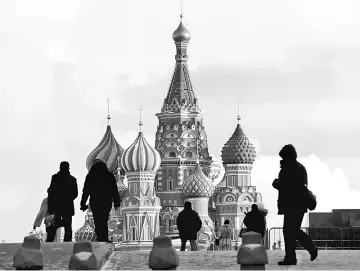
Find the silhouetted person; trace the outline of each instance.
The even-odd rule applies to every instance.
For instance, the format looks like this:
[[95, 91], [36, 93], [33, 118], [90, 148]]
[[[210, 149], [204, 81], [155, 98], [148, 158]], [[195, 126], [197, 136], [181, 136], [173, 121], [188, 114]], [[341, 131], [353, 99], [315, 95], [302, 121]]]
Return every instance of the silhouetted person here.
[[304, 215], [307, 211], [305, 192], [305, 187], [308, 183], [306, 170], [304, 166], [297, 161], [297, 154], [293, 145], [289, 144], [284, 146], [279, 153], [279, 156], [283, 159], [280, 161], [281, 169], [278, 178], [273, 181], [273, 187], [279, 191], [278, 196], [278, 214], [284, 215], [283, 231], [285, 246], [285, 259], [277, 264], [282, 265], [296, 265], [297, 261], [295, 252], [296, 246], [296, 240], [299, 240], [300, 244], [311, 254], [311, 261], [315, 260], [318, 254], [318, 250], [308, 235], [300, 229]]
[[[46, 228], [47, 237], [46, 242], [52, 242], [53, 240], [48, 239], [49, 235], [48, 233], [54, 230], [56, 232], [57, 228], [54, 222], [55, 222], [55, 216], [54, 214], [50, 215], [48, 213], [48, 199], [47, 197], [43, 199], [40, 209], [35, 219], [33, 226], [33, 230], [36, 230], [36, 228], [41, 226], [43, 220]], [[55, 239], [56, 235], [55, 233], [55, 237], [50, 236], [53, 239]]]
[[225, 220], [223, 225], [220, 230], [220, 232], [219, 239], [220, 237], [219, 244], [219, 249], [222, 250], [231, 250], [232, 248], [232, 241], [231, 241], [233, 233], [233, 229], [230, 226], [229, 220]]
[[108, 169], [104, 161], [100, 160], [95, 160], [89, 172], [86, 177], [81, 202], [81, 210], [85, 211], [89, 207], [85, 204], [90, 196], [89, 203], [93, 215], [95, 227], [95, 234], [96, 232], [98, 242], [110, 242], [108, 238], [108, 224], [109, 214], [113, 204], [116, 211], [120, 206], [120, 198], [115, 177]]
[[247, 213], [244, 219], [244, 224], [247, 228], [246, 231], [248, 232], [252, 231], [261, 234], [262, 238], [264, 238], [266, 227], [265, 217], [266, 213], [260, 211], [257, 204], [253, 204], [252, 207], [251, 211]]
[[52, 176], [51, 184], [47, 191], [48, 193], [48, 214], [55, 214], [55, 222], [54, 227], [51, 227], [48, 232], [47, 241], [50, 242], [54, 241], [55, 236], [57, 228], [63, 226], [65, 229], [64, 242], [72, 242], [72, 217], [75, 214], [73, 201], [77, 198], [78, 194], [78, 189], [76, 179], [71, 175], [69, 170], [70, 168], [69, 163], [65, 161], [60, 163], [60, 171]]
[[177, 218], [177, 227], [179, 232], [179, 236], [181, 240], [181, 246], [180, 251], [185, 251], [185, 248], [187, 240], [191, 241], [190, 242], [191, 247], [191, 251], [198, 251], [196, 242], [197, 238], [197, 232], [201, 229], [202, 225], [202, 222], [197, 212], [193, 210], [192, 211], [192, 207], [191, 202], [185, 202], [184, 207], [184, 208], [179, 214]]

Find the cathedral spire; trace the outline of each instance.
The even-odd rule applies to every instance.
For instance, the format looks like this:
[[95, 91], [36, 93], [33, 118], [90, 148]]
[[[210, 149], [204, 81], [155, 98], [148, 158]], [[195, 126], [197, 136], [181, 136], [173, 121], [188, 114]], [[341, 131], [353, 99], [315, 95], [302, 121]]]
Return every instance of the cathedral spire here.
[[107, 125], [110, 126], [110, 118], [111, 120], [110, 111], [110, 100], [108, 97], [107, 102], [108, 106], [108, 110], [107, 123], [108, 121]]
[[143, 110], [141, 106], [138, 110], [140, 111], [140, 119], [139, 124], [140, 134], [142, 132], [142, 128], [143, 124], [142, 119], [142, 110]]
[[241, 102], [239, 98], [238, 99], [237, 101], [238, 105], [238, 112], [237, 119], [239, 125], [240, 123], [241, 118], [240, 115], [240, 104]]
[[166, 98], [165, 98], [161, 112], [200, 112], [199, 104], [195, 95], [191, 81], [187, 63], [188, 58], [187, 51], [188, 44], [191, 37], [190, 32], [186, 28], [183, 23], [183, 13], [181, 7], [180, 23], [178, 27], [174, 32], [172, 36], [175, 42], [176, 50], [175, 61], [176, 59], [175, 68], [170, 85]]

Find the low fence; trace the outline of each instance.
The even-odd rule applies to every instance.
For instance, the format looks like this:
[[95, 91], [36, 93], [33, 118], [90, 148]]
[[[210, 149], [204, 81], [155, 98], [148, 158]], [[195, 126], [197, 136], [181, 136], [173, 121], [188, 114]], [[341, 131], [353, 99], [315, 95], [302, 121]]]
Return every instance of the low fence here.
[[[308, 234], [309, 234], [313, 241], [317, 245], [319, 249], [360, 249], [360, 229], [356, 228], [350, 228], [328, 227], [302, 227], [301, 229]], [[284, 249], [283, 227], [274, 227], [268, 230], [267, 238], [266, 242], [267, 248], [272, 250], [277, 249]], [[299, 242], [297, 240], [297, 249], [303, 249]]]

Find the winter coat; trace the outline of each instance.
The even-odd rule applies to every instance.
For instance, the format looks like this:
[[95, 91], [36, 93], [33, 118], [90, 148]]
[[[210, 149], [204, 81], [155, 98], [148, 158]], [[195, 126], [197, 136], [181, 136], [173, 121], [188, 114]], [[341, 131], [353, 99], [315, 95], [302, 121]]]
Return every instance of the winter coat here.
[[74, 209], [74, 205], [73, 201], [77, 198], [78, 194], [78, 190], [76, 178], [75, 178], [67, 171], [61, 171], [61, 169], [58, 173], [53, 175], [52, 177], [50, 186], [47, 191], [48, 193], [48, 214], [55, 214], [61, 216], [72, 216], [75, 214]]
[[[117, 186], [117, 182], [113, 174], [106, 169], [102, 169], [102, 165], [100, 163], [93, 165], [94, 169], [93, 171], [93, 167], [87, 175], [84, 186], [83, 191], [81, 202], [81, 206], [85, 206], [88, 198], [90, 197], [90, 206], [91, 210], [96, 211], [110, 211], [113, 203], [115, 208], [120, 207], [120, 198]], [[100, 170], [99, 170], [95, 167], [100, 167]]]
[[177, 226], [179, 233], [179, 235], [180, 239], [185, 240], [197, 240], [197, 232], [201, 229], [202, 225], [202, 222], [197, 212], [193, 210], [189, 206], [190, 210], [185, 206], [184, 210], [182, 210], [179, 214], [177, 218]]
[[266, 228], [265, 215], [258, 210], [253, 210], [249, 212], [248, 212], [245, 217], [243, 222], [246, 227], [247, 227], [246, 231], [248, 232], [251, 231], [256, 232], [262, 235], [263, 238], [265, 233]]
[[232, 248], [232, 243], [233, 229], [228, 225], [223, 225], [220, 230], [220, 234], [219, 239], [220, 237], [219, 244], [219, 249], [222, 250], [231, 250]]
[[306, 200], [305, 195], [306, 190], [305, 189], [308, 183], [306, 170], [304, 166], [296, 160], [297, 154], [295, 148], [291, 145], [287, 145], [282, 148], [279, 154], [283, 159], [280, 163], [281, 163], [281, 169], [279, 173], [278, 179], [273, 182], [273, 187], [278, 190], [278, 214], [283, 214], [287, 212], [291, 212], [295, 210], [307, 212]]
[[36, 227], [40, 227], [43, 221], [47, 214], [48, 208], [48, 199], [46, 198], [44, 198], [41, 205], [40, 209], [37, 215], [33, 224]]

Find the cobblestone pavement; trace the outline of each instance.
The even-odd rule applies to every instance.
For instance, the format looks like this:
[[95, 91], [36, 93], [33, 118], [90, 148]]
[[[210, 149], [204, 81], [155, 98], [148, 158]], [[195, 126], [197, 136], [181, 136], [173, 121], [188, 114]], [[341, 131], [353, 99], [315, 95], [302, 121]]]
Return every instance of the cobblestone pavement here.
[[[69, 265], [69, 261], [72, 254], [73, 250], [74, 243], [66, 242], [59, 243], [42, 243], [41, 246], [43, 252], [44, 270], [61, 270], [68, 269]], [[15, 254], [22, 244], [18, 243], [13, 243], [11, 244], [0, 244], [0, 270], [4, 269], [9, 270], [14, 269], [13, 264], [13, 259]], [[109, 244], [93, 243], [93, 249], [94, 253], [100, 257], [105, 255], [108, 250]]]
[[[349, 270], [360, 269], [360, 252], [356, 250], [324, 250], [319, 252], [318, 259], [311, 263], [309, 254], [305, 251], [297, 251], [298, 264], [295, 266], [278, 266], [277, 262], [283, 259], [284, 251], [268, 251], [269, 264], [265, 266], [267, 270], [340, 270]], [[224, 251], [190, 252], [191, 251], [178, 252], [180, 265], [177, 270], [240, 270], [240, 265], [237, 264], [237, 251], [232, 251], [228, 252]], [[149, 270], [148, 265], [148, 260], [149, 252], [144, 251], [136, 252], [125, 252], [115, 251], [110, 258], [108, 262], [104, 265], [103, 270]]]

